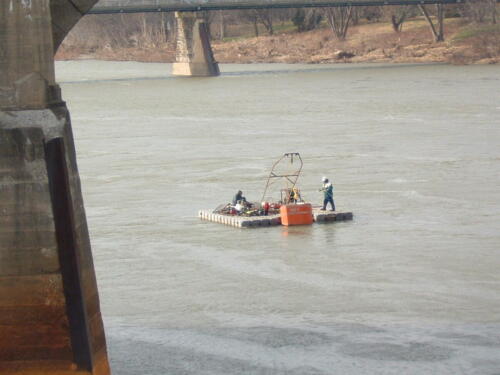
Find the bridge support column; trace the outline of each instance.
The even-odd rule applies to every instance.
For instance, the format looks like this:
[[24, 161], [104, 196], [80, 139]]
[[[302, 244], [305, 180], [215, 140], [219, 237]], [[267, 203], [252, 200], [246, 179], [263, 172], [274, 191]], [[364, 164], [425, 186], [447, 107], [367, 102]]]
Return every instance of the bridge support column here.
[[177, 40], [176, 61], [173, 65], [172, 74], [178, 76], [217, 76], [220, 74], [218, 64], [214, 59], [207, 26], [203, 19], [199, 18], [194, 12], [190, 13], [176, 12], [177, 26]]
[[0, 374], [5, 375], [63, 375], [78, 374], [106, 375], [110, 373], [89, 238], [81, 191], [69, 114], [64, 103], [60, 99], [60, 92], [55, 82], [52, 33], [49, 0], [0, 1], [0, 333]]

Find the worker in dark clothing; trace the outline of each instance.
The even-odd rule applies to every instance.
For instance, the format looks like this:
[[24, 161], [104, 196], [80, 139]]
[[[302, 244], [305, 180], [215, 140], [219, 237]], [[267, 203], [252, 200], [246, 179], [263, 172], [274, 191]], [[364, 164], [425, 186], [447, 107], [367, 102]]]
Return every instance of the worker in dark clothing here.
[[335, 206], [333, 198], [333, 186], [326, 177], [323, 177], [322, 182], [323, 180], [323, 185], [322, 189], [319, 190], [324, 192], [324, 197], [323, 206], [321, 210], [326, 210], [328, 203], [330, 203], [332, 208], [333, 209], [330, 210], [335, 211]]
[[239, 201], [246, 202], [246, 198], [242, 196], [242, 192], [240, 189], [234, 197], [232, 201], [232, 205], [235, 206]]

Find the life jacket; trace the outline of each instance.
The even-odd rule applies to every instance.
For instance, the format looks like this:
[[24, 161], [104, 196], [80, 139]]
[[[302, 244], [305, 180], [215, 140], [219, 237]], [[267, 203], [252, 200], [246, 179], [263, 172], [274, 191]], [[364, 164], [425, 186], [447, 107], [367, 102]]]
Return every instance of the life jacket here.
[[327, 198], [332, 198], [333, 196], [333, 185], [329, 182], [323, 185], [324, 193], [324, 197]]

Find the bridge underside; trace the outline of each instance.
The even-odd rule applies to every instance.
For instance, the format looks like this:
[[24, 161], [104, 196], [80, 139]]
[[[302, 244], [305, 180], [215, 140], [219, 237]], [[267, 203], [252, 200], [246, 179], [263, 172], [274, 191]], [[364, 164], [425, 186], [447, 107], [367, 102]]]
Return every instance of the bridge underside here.
[[53, 41], [54, 45], [54, 51], [56, 51], [68, 33], [81, 18], [95, 5], [98, 0], [50, 0], [50, 9], [52, 24]]

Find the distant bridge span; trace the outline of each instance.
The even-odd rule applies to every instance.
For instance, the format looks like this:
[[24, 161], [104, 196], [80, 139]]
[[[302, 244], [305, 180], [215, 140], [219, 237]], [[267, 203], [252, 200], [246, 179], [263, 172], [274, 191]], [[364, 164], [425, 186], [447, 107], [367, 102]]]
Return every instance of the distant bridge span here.
[[100, 0], [87, 14], [139, 13], [152, 12], [188, 12], [218, 10], [272, 9], [297, 8], [338, 7], [353, 6], [376, 6], [399, 5], [453, 4], [460, 3], [464, 0], [347, 0], [250, 0]]
[[443, 30], [443, 5], [459, 3], [464, 0], [100, 0], [86, 13], [91, 14], [140, 13], [176, 12], [177, 24], [177, 37], [176, 60], [172, 67], [172, 75], [199, 76], [214, 76], [219, 75], [219, 69], [211, 48], [208, 28], [199, 12], [206, 11], [225, 10], [266, 9], [301, 8], [338, 7], [357, 6], [417, 5], [438, 4], [438, 34], [433, 30], [435, 35], [439, 35], [435, 40], [442, 40]]

